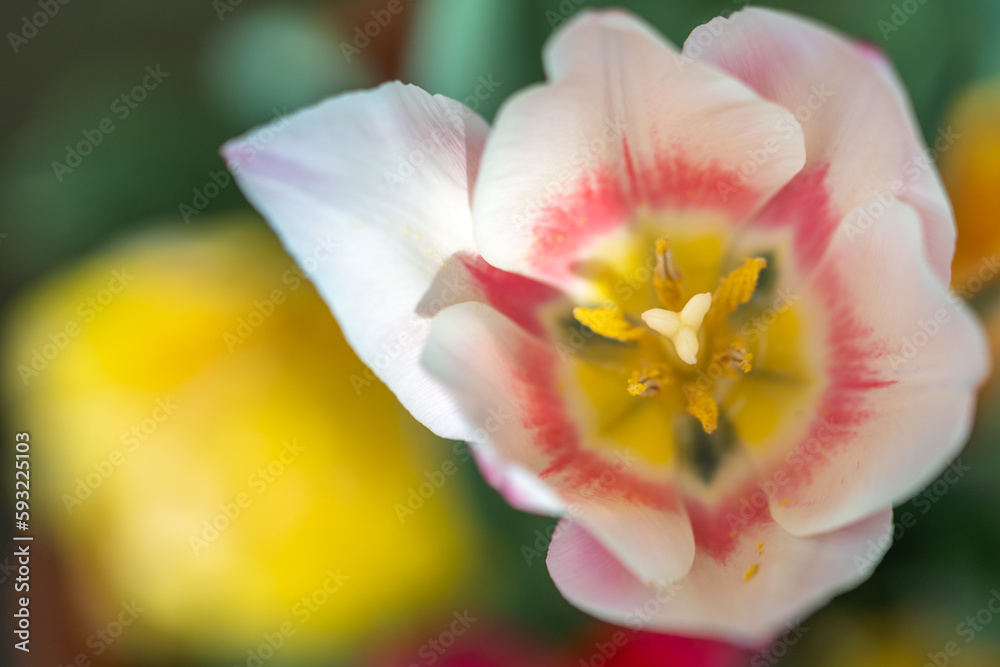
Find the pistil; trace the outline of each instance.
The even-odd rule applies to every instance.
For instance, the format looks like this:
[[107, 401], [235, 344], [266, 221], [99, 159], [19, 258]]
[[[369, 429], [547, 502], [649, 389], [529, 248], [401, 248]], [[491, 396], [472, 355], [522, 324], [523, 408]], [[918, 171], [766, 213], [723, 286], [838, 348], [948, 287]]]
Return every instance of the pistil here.
[[692, 297], [680, 312], [676, 312], [660, 308], [649, 309], [640, 316], [650, 328], [671, 340], [680, 359], [690, 365], [696, 365], [699, 348], [698, 332], [712, 302], [712, 294], [702, 293]]

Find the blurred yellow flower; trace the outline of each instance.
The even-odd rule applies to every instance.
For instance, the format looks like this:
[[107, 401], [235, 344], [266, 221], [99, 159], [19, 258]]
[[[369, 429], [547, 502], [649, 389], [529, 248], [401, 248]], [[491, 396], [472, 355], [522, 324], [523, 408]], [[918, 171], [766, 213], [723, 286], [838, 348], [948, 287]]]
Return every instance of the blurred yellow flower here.
[[1000, 271], [994, 254], [1000, 253], [1000, 227], [996, 203], [996, 195], [1000, 182], [1000, 81], [993, 80], [971, 88], [962, 95], [953, 108], [946, 124], [960, 137], [953, 146], [941, 155], [940, 170], [954, 207], [958, 232], [956, 252], [953, 264], [952, 284], [964, 295], [973, 296], [982, 288], [983, 283], [995, 278]]
[[[140, 611], [120, 642], [135, 650], [183, 652], [239, 659], [245, 665], [280, 649], [283, 658], [323, 651], [324, 655], [345, 651], [375, 625], [445, 605], [466, 573], [477, 543], [461, 501], [461, 483], [435, 474], [459, 458], [449, 446], [430, 439], [354, 356], [309, 282], [259, 221], [240, 218], [206, 229], [152, 233], [123, 244], [54, 279], [16, 304], [7, 318], [6, 355], [9, 417], [18, 430], [30, 431], [34, 450], [33, 517], [71, 558], [80, 598], [89, 599], [89, 619], [102, 625], [118, 617], [122, 604], [135, 603]], [[401, 513], [413, 489], [430, 498], [410, 504], [418, 510]]]
[[[1000, 80], [993, 79], [969, 88], [954, 104], [946, 123], [951, 130], [959, 135], [959, 139], [940, 159], [940, 171], [954, 207], [958, 231], [956, 251], [952, 267], [952, 287], [967, 300], [986, 293], [985, 288], [996, 285], [1000, 276], [1000, 220], [995, 203], [997, 190], [1000, 186]], [[989, 333], [994, 362], [1000, 358], [1000, 309], [992, 298], [979, 306]], [[992, 403], [998, 388], [996, 372], [981, 394], [981, 401]], [[991, 413], [977, 414], [977, 420], [981, 421]]]
[[[952, 619], [949, 610], [921, 608], [915, 599], [909, 608], [894, 608], [875, 613], [839, 612], [826, 614], [822, 623], [816, 625], [805, 652], [800, 657], [803, 663], [820, 667], [925, 667], [929, 666], [995, 667], [1000, 657], [997, 647], [990, 639], [978, 636], [960, 615]], [[753, 665], [770, 663], [758, 659]]]

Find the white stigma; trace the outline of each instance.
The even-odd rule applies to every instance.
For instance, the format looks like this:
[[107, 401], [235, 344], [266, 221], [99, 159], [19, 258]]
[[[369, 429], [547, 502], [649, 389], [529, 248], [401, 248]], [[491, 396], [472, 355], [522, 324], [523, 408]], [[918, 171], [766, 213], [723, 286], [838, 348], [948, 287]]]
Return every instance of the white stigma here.
[[711, 293], [703, 293], [693, 296], [679, 313], [659, 308], [651, 309], [645, 312], [641, 316], [643, 320], [650, 328], [666, 337], [672, 341], [679, 357], [686, 363], [692, 365], [696, 364], [699, 348], [698, 333], [703, 320], [711, 305]]

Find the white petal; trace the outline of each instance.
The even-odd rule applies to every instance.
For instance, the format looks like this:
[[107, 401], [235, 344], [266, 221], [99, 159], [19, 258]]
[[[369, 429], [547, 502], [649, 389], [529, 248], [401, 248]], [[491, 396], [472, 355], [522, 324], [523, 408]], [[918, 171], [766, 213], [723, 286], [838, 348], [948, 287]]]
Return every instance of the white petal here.
[[[684, 55], [714, 65], [744, 81], [765, 98], [777, 102], [796, 115], [804, 132], [808, 161], [802, 173], [816, 175], [828, 197], [824, 197], [825, 207], [810, 207], [811, 198], [796, 194], [800, 214], [781, 222], [794, 224], [811, 250], [806, 262], [817, 260], [833, 232], [845, 215], [866, 201], [869, 205], [865, 213], [879, 225], [884, 210], [870, 200], [876, 192], [886, 201], [899, 200], [915, 208], [924, 232], [924, 250], [941, 282], [948, 285], [955, 240], [955, 227], [950, 205], [911, 110], [908, 97], [887, 59], [872, 46], [857, 44], [809, 20], [769, 9], [747, 8], [695, 31], [685, 44]], [[947, 150], [953, 138], [943, 134], [935, 141], [937, 150]], [[702, 30], [716, 36], [710, 40], [697, 39]]]
[[457, 102], [430, 95], [416, 87], [391, 83], [374, 90], [341, 95], [226, 144], [222, 152], [248, 199], [262, 212], [332, 309], [353, 349], [416, 417], [441, 436], [463, 438], [455, 400], [426, 373], [418, 363], [430, 322], [414, 313], [444, 261], [457, 252], [473, 253], [469, 197], [488, 129], [483, 120]]
[[[484, 157], [474, 200], [475, 237], [481, 253], [493, 265], [573, 288], [575, 263], [591, 253], [599, 239], [631, 223], [640, 211], [652, 211], [678, 224], [685, 213], [702, 225], [740, 222], [794, 176], [806, 160], [798, 123], [783, 108], [763, 101], [742, 84], [712, 68], [680, 58], [674, 47], [643, 22], [622, 11], [582, 11], [556, 33], [546, 48], [545, 63], [549, 83], [523, 91], [509, 99], [500, 111]], [[754, 172], [745, 178], [739, 169]]]
[[[547, 562], [552, 578], [562, 594], [576, 607], [607, 621], [637, 629], [719, 638], [757, 648], [791, 624], [799, 623], [837, 594], [855, 586], [868, 577], [888, 547], [892, 532], [891, 510], [885, 509], [868, 519], [841, 530], [809, 538], [795, 538], [771, 521], [756, 523], [739, 536], [736, 545], [724, 560], [713, 559], [701, 545], [689, 575], [659, 588], [643, 584], [581, 525], [564, 520], [553, 536]], [[752, 576], [747, 576], [753, 563], [758, 565]]]
[[961, 450], [971, 427], [977, 390], [989, 368], [987, 343], [981, 325], [956, 296], [950, 295], [921, 254], [922, 238], [916, 212], [900, 201], [887, 212], [881, 223], [855, 236], [847, 225], [841, 227], [813, 274], [812, 281], [800, 288], [802, 307], [822, 345], [814, 349], [823, 363], [826, 382], [812, 420], [794, 440], [768, 447], [763, 477], [772, 480], [781, 469], [782, 488], [771, 497], [774, 519], [796, 534], [815, 534], [849, 524], [885, 505], [903, 502], [936, 477]]
[[686, 574], [695, 555], [690, 526], [671, 479], [645, 477], [642, 462], [584, 442], [581, 427], [585, 420], [564, 397], [557, 373], [562, 363], [557, 349], [488, 306], [469, 303], [449, 307], [435, 318], [424, 359], [425, 366], [458, 397], [469, 420], [468, 430], [474, 432], [473, 449], [486, 451], [493, 465], [483, 473], [515, 505], [543, 513], [557, 505], [537, 491], [525, 498], [523, 480], [511, 480], [511, 469], [532, 475], [536, 484], [545, 486], [560, 498], [567, 512], [590, 530], [643, 581], [669, 580]]

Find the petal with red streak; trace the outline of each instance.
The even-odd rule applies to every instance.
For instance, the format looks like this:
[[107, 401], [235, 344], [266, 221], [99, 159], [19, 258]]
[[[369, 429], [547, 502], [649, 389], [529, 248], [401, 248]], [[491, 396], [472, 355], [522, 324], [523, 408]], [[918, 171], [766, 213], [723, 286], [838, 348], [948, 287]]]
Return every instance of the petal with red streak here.
[[[622, 11], [592, 12], [581, 12], [554, 36], [546, 48], [545, 63], [550, 83], [515, 94], [501, 110], [486, 149], [474, 199], [475, 238], [480, 252], [491, 264], [563, 285], [574, 284], [573, 268], [600, 238], [626, 226], [640, 214], [695, 215], [701, 225], [713, 220], [722, 225], [738, 222], [760, 206], [800, 170], [805, 160], [802, 136], [796, 120], [785, 109], [762, 100], [741, 83], [715, 69], [680, 57], [672, 46], [645, 23]], [[740, 173], [741, 167], [752, 174], [745, 179]]]
[[[917, 126], [904, 89], [885, 56], [870, 46], [856, 44], [811, 21], [773, 10], [750, 8], [710, 22], [704, 29], [718, 36], [704, 44], [695, 38], [696, 30], [684, 45], [684, 55], [716, 66], [742, 80], [762, 96], [796, 113], [805, 136], [807, 163], [795, 186], [777, 197], [794, 199], [794, 206], [778, 204], [790, 216], [761, 216], [757, 224], [792, 227], [799, 246], [806, 250], [800, 258], [804, 267], [820, 257], [842, 218], [864, 202], [870, 204], [866, 210], [857, 212], [857, 224], [881, 224], [882, 212], [868, 200], [876, 193], [907, 203], [917, 211], [924, 234], [924, 250], [940, 282], [948, 284], [956, 231], [950, 205]], [[829, 198], [817, 199], [813, 194], [819, 185]], [[817, 204], [829, 206], [826, 212]]]
[[511, 469], [530, 473], [535, 481], [556, 494], [567, 512], [586, 525], [644, 581], [658, 581], [683, 576], [695, 555], [690, 526], [674, 485], [662, 472], [653, 473], [610, 450], [587, 446], [579, 426], [584, 421], [571, 412], [558, 382], [559, 353], [551, 343], [532, 334], [489, 306], [467, 303], [447, 308], [435, 318], [424, 357], [425, 367], [457, 396], [469, 421], [467, 429], [476, 433], [471, 446], [492, 464], [484, 471], [494, 486], [513, 495], [512, 503], [541, 512], [551, 511], [556, 504], [525, 484], [509, 478]]
[[[789, 621], [801, 620], [841, 592], [850, 589], [868, 577], [888, 547], [892, 534], [891, 509], [886, 508], [870, 518], [837, 531], [807, 538], [794, 537], [768, 518], [750, 523], [734, 539], [723, 555], [705, 547], [700, 518], [695, 518], [698, 553], [688, 576], [656, 589], [644, 585], [582, 525], [564, 518], [551, 541], [547, 563], [552, 577], [559, 591], [575, 606], [603, 620], [638, 629], [720, 638], [750, 646], [759, 646], [784, 629]], [[722, 530], [730, 531], [725, 525], [727, 510], [720, 509], [703, 521], [722, 524]], [[752, 577], [746, 575], [754, 563], [757, 567]]]
[[780, 470], [782, 485], [771, 498], [774, 519], [796, 534], [815, 534], [847, 525], [886, 505], [903, 502], [936, 477], [963, 446], [971, 425], [977, 389], [987, 373], [989, 355], [981, 325], [956, 296], [950, 294], [920, 253], [923, 241], [917, 214], [903, 202], [897, 202], [878, 225], [856, 235], [846, 223], [840, 228], [801, 294], [805, 313], [824, 334], [826, 383], [811, 422], [793, 443], [777, 443], [760, 457], [767, 476], [774, 481]]

